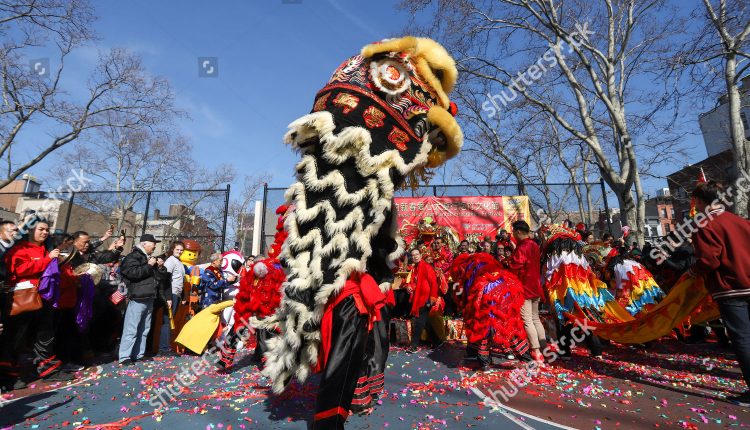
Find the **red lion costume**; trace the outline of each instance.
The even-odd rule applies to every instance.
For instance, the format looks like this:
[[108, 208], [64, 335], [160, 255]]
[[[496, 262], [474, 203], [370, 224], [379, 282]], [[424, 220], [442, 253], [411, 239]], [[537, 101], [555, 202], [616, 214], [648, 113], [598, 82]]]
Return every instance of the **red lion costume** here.
[[278, 218], [274, 240], [268, 251], [268, 258], [255, 262], [252, 267], [240, 280], [240, 289], [235, 300], [234, 308], [236, 313], [235, 318], [235, 331], [245, 327], [251, 317], [264, 318], [276, 312], [281, 300], [281, 285], [286, 279], [278, 258], [283, 243], [287, 236], [283, 226], [285, 213], [289, 210], [289, 205], [280, 205], [276, 211]]
[[[225, 346], [222, 350], [222, 357], [219, 365], [225, 369], [231, 368], [236, 351], [233, 347], [239, 339], [247, 338], [246, 331], [249, 327], [252, 319], [263, 319], [275, 313], [281, 301], [281, 289], [286, 277], [278, 258], [284, 241], [288, 234], [283, 230], [284, 222], [284, 217], [290, 206], [282, 205], [275, 210], [278, 218], [274, 240], [268, 251], [268, 258], [255, 262], [250, 270], [245, 272], [240, 281], [239, 290], [235, 298], [234, 307], [235, 317], [233, 330], [228, 337]], [[255, 332], [257, 343], [252, 359], [260, 364], [263, 360], [262, 355], [268, 350], [266, 342], [274, 333], [264, 329], [258, 329]]]
[[526, 354], [529, 348], [520, 312], [524, 299], [521, 282], [512, 273], [504, 269], [498, 261], [487, 253], [460, 255], [454, 262], [450, 270], [451, 276], [461, 285], [456, 289], [467, 297], [463, 309], [464, 325], [468, 342], [467, 347], [467, 358], [478, 358], [484, 365], [489, 362], [490, 354], [499, 356], [512, 353], [518, 356]]

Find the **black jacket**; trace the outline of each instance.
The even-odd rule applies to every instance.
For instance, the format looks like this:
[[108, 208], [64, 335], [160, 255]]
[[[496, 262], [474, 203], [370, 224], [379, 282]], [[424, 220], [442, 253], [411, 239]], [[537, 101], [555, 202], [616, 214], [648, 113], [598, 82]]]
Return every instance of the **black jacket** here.
[[124, 258], [121, 264], [120, 270], [122, 277], [126, 284], [128, 290], [127, 295], [129, 299], [155, 299], [160, 293], [157, 287], [157, 281], [155, 275], [155, 267], [148, 265], [148, 257], [142, 249], [135, 247], [133, 251]]
[[171, 273], [167, 271], [166, 267], [162, 267], [154, 269], [154, 274], [156, 279], [159, 297], [160, 301], [157, 305], [166, 305], [166, 300], [171, 300], [172, 296], [171, 285]]
[[100, 251], [90, 251], [85, 254], [77, 253], [71, 261], [71, 266], [75, 268], [85, 263], [104, 264], [113, 263], [119, 259], [121, 254], [120, 250], [116, 249], [112, 251], [108, 250]]
[[690, 269], [694, 262], [695, 261], [694, 254], [692, 247], [688, 245], [684, 245], [674, 250], [674, 252], [663, 263], [664, 267], [677, 272], [678, 277]]

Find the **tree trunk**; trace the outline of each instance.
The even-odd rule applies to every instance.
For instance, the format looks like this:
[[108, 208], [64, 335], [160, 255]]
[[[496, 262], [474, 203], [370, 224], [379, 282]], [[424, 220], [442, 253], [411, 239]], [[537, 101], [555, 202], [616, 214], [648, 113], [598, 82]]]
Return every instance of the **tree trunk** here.
[[622, 226], [628, 226], [632, 228], [631, 233], [625, 243], [631, 243], [635, 234], [637, 234], [636, 229], [637, 223], [637, 204], [632, 195], [632, 190], [627, 189], [623, 186], [615, 186], [613, 189], [617, 197], [620, 208], [620, 217]]
[[[734, 54], [728, 54], [726, 58], [725, 79], [727, 88], [730, 120], [730, 131], [732, 142], [735, 169], [739, 178], [750, 172], [750, 142], [745, 137], [744, 128], [741, 119], [741, 95], [737, 85], [736, 74], [736, 58]], [[747, 219], [748, 215], [748, 194], [734, 191], [733, 202], [733, 212]]]
[[587, 182], [586, 186], [586, 200], [588, 219], [588, 225], [592, 226], [596, 224], [597, 220], [594, 216], [594, 211], [592, 197], [592, 187]]
[[[590, 152], [588, 150], [582, 160], [582, 172], [583, 182], [585, 183], [586, 197], [586, 201], [588, 217], [588, 222], [590, 226], [593, 226], [597, 221], [594, 216], [593, 212], [592, 189], [592, 185], [589, 181], [589, 177], [588, 172]], [[605, 194], [602, 198], [606, 198]]]
[[[577, 166], [571, 166], [564, 160], [564, 155], [560, 151], [560, 159], [563, 165], [568, 171], [569, 175], [574, 191], [577, 201], [579, 214], [581, 222], [587, 225], [587, 229], [590, 229], [591, 227], [585, 213], [583, 196], [577, 182]], [[585, 181], [585, 173], [584, 175], [584, 183]]]
[[634, 180], [636, 195], [636, 202], [637, 206], [636, 211], [636, 229], [630, 235], [636, 234], [632, 238], [633, 242], [637, 243], [638, 247], [642, 248], [645, 242], [644, 237], [646, 228], [645, 217], [645, 203], [644, 195], [640, 178], [640, 174], [636, 168], [635, 173], [635, 180]]

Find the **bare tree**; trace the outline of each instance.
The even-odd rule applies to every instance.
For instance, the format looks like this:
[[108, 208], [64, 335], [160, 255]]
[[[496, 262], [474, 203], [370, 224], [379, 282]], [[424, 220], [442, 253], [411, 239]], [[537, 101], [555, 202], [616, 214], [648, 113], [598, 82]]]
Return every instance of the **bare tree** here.
[[[480, 195], [495, 194], [513, 194], [530, 195], [526, 184], [534, 181], [529, 179], [527, 172], [540, 145], [533, 141], [531, 145], [519, 144], [531, 124], [538, 119], [535, 115], [524, 117], [518, 116], [500, 126], [500, 118], [490, 118], [483, 114], [482, 104], [490, 85], [475, 78], [469, 77], [458, 85], [452, 98], [460, 105], [459, 118], [464, 126], [464, 147], [456, 167], [458, 177]], [[512, 189], [497, 189], [490, 184], [515, 183]], [[531, 210], [533, 219], [538, 221], [537, 211]], [[530, 202], [533, 208], [539, 202]], [[498, 131], [503, 129], [504, 133]]]
[[5, 47], [12, 46], [18, 47], [39, 45], [50, 38], [57, 42], [71, 42], [75, 44], [95, 37], [91, 29], [91, 25], [95, 19], [92, 6], [87, 0], [5, 0], [0, 2], [0, 33], [3, 37]]
[[[176, 190], [165, 195], [161, 193], [152, 194], [150, 204], [153, 209], [166, 199], [168, 203], [181, 205], [181, 213], [176, 215], [165, 228], [166, 240], [173, 239], [182, 234], [201, 235], [206, 232], [187, 231], [193, 228], [180, 225], [179, 232], [174, 228], [177, 223], [195, 225], [197, 229], [218, 228], [223, 221], [224, 206], [223, 201], [224, 194], [192, 191], [218, 188], [234, 179], [234, 168], [230, 165], [219, 166], [210, 170], [192, 159], [192, 146], [187, 139], [164, 130], [144, 129], [123, 129], [116, 127], [103, 127], [96, 130], [91, 139], [78, 142], [58, 155], [54, 176], [59, 180], [64, 180], [70, 173], [70, 169], [82, 170], [91, 181], [88, 191], [112, 191], [112, 193], [82, 194], [76, 195], [76, 201], [112, 219], [118, 230], [125, 228], [133, 232], [138, 231], [136, 213], [143, 211], [148, 191], [161, 190]], [[187, 221], [197, 216], [202, 220], [196, 223]], [[204, 222], [207, 226], [201, 227]]]
[[[741, 110], [750, 106], [750, 93], [745, 84], [741, 89], [739, 83], [750, 75], [750, 4], [744, 0], [702, 0], [693, 15], [697, 22], [704, 22], [697, 35], [686, 41], [683, 48], [674, 57], [674, 64], [689, 72], [692, 79], [693, 94], [704, 99], [708, 95], [711, 100], [717, 95], [725, 96], [727, 105], [727, 122], [736, 173], [750, 174], [750, 141], [746, 137], [747, 132], [742, 121]], [[748, 193], [733, 193], [734, 210], [739, 216], [748, 217]]]
[[[88, 3], [80, 0], [70, 1], [41, 0], [37, 1], [8, 1], [0, 3], [0, 32], [5, 37], [0, 53], [0, 80], [2, 95], [0, 110], [0, 157], [6, 167], [0, 177], [0, 189], [53, 152], [97, 128], [149, 128], [178, 113], [173, 106], [173, 93], [166, 79], [151, 76], [145, 71], [139, 57], [119, 48], [101, 53], [97, 64], [88, 79], [84, 93], [69, 94], [62, 85], [66, 61], [72, 51], [94, 37], [89, 29], [94, 17]], [[52, 59], [33, 63], [28, 57], [30, 49], [40, 45], [57, 51], [56, 65]]]
[[249, 248], [247, 246], [252, 239], [251, 234], [255, 215], [253, 202], [258, 198], [258, 193], [262, 189], [264, 184], [270, 183], [271, 175], [263, 174], [258, 176], [245, 176], [238, 196], [230, 202], [229, 211], [229, 217], [231, 221], [231, 227], [235, 242], [239, 243], [239, 248], [244, 251]]
[[[678, 16], [666, 23], [657, 13], [669, 13], [663, 0], [640, 1], [628, 0], [442, 0], [435, 9], [427, 31], [416, 29], [439, 37], [457, 58], [461, 73], [497, 85], [483, 104], [484, 114], [489, 117], [516, 115], [505, 103], [519, 97], [537, 109], [550, 115], [569, 136], [585, 144], [607, 185], [615, 192], [624, 218], [637, 232], [636, 238], [641, 242], [645, 219], [645, 201], [641, 184], [639, 164], [649, 151], [645, 144], [658, 147], [666, 140], [674, 138], [671, 129], [674, 119], [660, 114], [673, 112], [675, 92], [667, 84], [662, 91], [652, 86], [639, 86], [649, 75], [668, 50], [670, 38], [680, 27]], [[402, 3], [415, 14], [433, 1]], [[521, 72], [511, 71], [520, 66]]]

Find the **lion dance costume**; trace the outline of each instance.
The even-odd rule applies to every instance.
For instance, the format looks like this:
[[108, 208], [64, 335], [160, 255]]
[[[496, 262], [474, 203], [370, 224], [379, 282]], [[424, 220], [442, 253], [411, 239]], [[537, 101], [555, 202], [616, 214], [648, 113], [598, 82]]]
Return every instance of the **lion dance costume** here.
[[[689, 323], [696, 324], [719, 317], [716, 304], [712, 302], [701, 280], [684, 275], [665, 296], [648, 271], [635, 261], [626, 259], [609, 249], [607, 259], [602, 258], [602, 251], [608, 248], [600, 245], [583, 248], [576, 233], [555, 225], [545, 250], [546, 268], [546, 283], [545, 287], [567, 337], [573, 324], [585, 320], [590, 329], [599, 337], [626, 344], [645, 343], [670, 334], [673, 328]], [[599, 266], [616, 281], [618, 301], [606, 289], [606, 285], [597, 279], [593, 272], [589, 262]], [[589, 347], [596, 343], [594, 336], [588, 336]], [[585, 251], [588, 261], [583, 258]]]
[[[614, 297], [608, 290], [606, 284], [597, 278], [583, 253], [583, 244], [578, 233], [560, 226], [553, 226], [543, 254], [544, 287], [562, 328], [560, 341], [561, 351], [565, 354], [570, 354], [573, 327], [576, 320], [587, 319], [596, 322], [616, 322], [632, 320], [632, 316], [616, 302]], [[602, 351], [597, 337], [588, 333], [585, 338], [592, 355], [599, 355]]]
[[613, 278], [617, 300], [632, 316], [636, 317], [642, 312], [647, 312], [661, 300], [665, 297], [665, 294], [656, 282], [650, 272], [638, 262], [627, 257], [616, 249], [612, 249], [606, 262], [606, 269], [610, 278]]
[[288, 272], [281, 304], [274, 316], [267, 318], [266, 325], [279, 328], [281, 334], [269, 340], [264, 373], [272, 379], [274, 392], [280, 393], [292, 378], [303, 382], [314, 369], [322, 372], [313, 428], [342, 428], [349, 411], [357, 382], [365, 366], [368, 332], [379, 317], [392, 276], [390, 266], [402, 253], [393, 224], [392, 200], [396, 188], [430, 168], [437, 167], [459, 152], [463, 134], [454, 119], [455, 107], [448, 98], [457, 78], [455, 63], [442, 46], [427, 38], [403, 37], [365, 46], [359, 55], [349, 58], [340, 65], [324, 88], [318, 92], [311, 113], [291, 123], [285, 141], [302, 154], [296, 167], [297, 179], [286, 192], [286, 200], [295, 206], [284, 222], [288, 237], [282, 250], [281, 260]]
[[[229, 370], [233, 364], [237, 342], [248, 337], [249, 326], [259, 322], [275, 313], [281, 301], [281, 289], [286, 277], [280, 263], [279, 258], [281, 247], [287, 236], [283, 228], [284, 217], [290, 207], [283, 205], [276, 209], [278, 219], [273, 243], [268, 250], [268, 258], [255, 262], [250, 270], [245, 273], [240, 280], [239, 289], [234, 301], [234, 324], [227, 335], [225, 344], [221, 351], [221, 358], [217, 365], [225, 370]], [[275, 332], [265, 328], [255, 329], [256, 345], [252, 360], [262, 365], [263, 354], [268, 351], [267, 341]]]
[[479, 253], [477, 254], [463, 254], [457, 257], [450, 270], [451, 277], [459, 284], [459, 288], [467, 297], [462, 313], [467, 340], [467, 358], [479, 360], [482, 365], [490, 364], [492, 358], [502, 359], [510, 353], [520, 357], [526, 355], [529, 349], [526, 334], [520, 312], [524, 302], [523, 287], [515, 275], [504, 269], [496, 259], [488, 254]]

